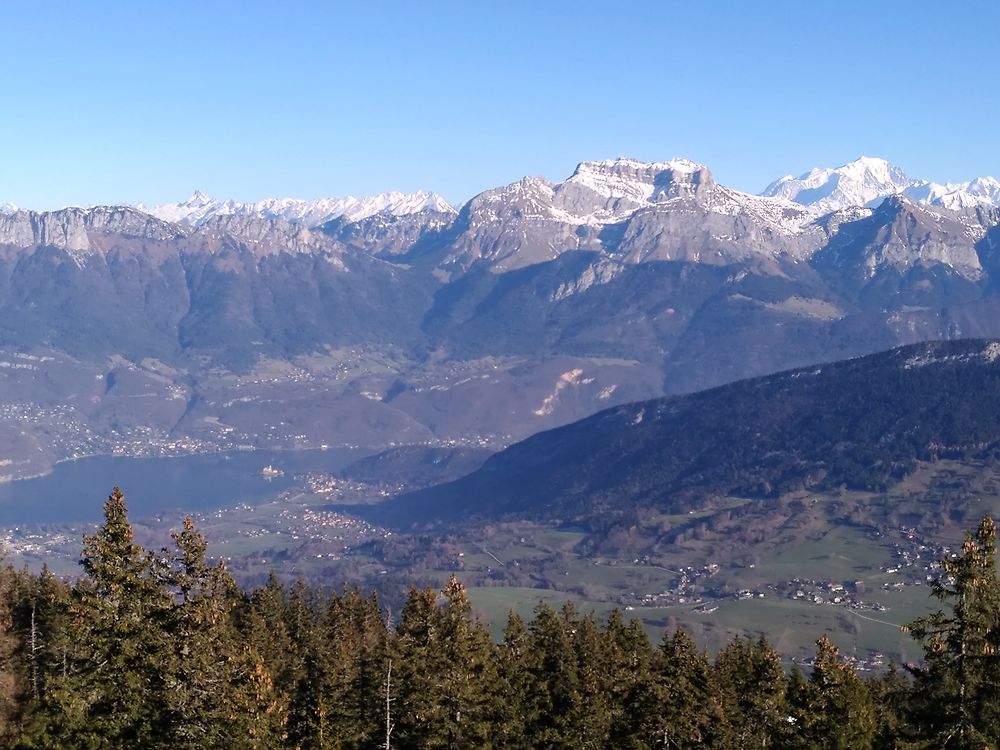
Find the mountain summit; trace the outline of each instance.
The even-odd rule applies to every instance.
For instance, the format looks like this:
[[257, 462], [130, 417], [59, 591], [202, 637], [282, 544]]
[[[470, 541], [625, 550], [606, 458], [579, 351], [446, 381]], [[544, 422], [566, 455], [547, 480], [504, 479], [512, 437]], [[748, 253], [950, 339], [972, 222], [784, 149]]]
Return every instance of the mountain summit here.
[[[62, 404], [77, 393], [79, 419], [101, 425], [103, 445], [136, 444], [130, 425], [188, 445], [277, 447], [446, 441], [495, 447], [629, 401], [694, 391], [743, 378], [930, 339], [1000, 336], [1000, 208], [977, 204], [956, 210], [931, 204], [958, 193], [914, 182], [883, 160], [867, 159], [810, 176], [813, 194], [784, 187], [793, 199], [745, 194], [717, 182], [705, 166], [683, 159], [650, 163], [626, 158], [583, 162], [561, 182], [530, 177], [478, 194], [457, 213], [431, 193], [387, 194], [364, 199], [221, 201], [199, 192], [183, 203], [152, 210], [170, 222], [124, 206], [0, 213], [0, 386], [13, 403]], [[0, 416], [0, 440], [24, 446], [24, 461], [5, 473], [21, 477], [95, 447], [66, 434], [62, 413], [28, 433], [18, 406]], [[825, 215], [806, 200], [872, 201], [885, 190], [894, 191], [873, 209], [857, 205]], [[134, 393], [165, 393], [152, 417]], [[986, 199], [998, 184], [984, 178], [967, 185]], [[46, 379], [28, 376], [38, 364], [21, 356], [46, 357]], [[232, 382], [207, 375], [232, 372]]]
[[190, 198], [183, 202], [147, 207], [138, 203], [137, 208], [162, 220], [197, 227], [218, 216], [234, 216], [284, 220], [290, 223], [313, 227], [335, 219], [354, 222], [379, 214], [394, 216], [404, 216], [426, 211], [455, 215], [455, 209], [441, 197], [431, 192], [423, 191], [414, 193], [388, 192], [366, 197], [323, 198], [312, 200], [285, 198], [269, 198], [254, 202], [239, 202], [231, 199], [218, 201], [197, 190]]
[[761, 196], [783, 198], [810, 207], [819, 215], [855, 207], [876, 207], [885, 197], [901, 194], [915, 200], [956, 210], [986, 205], [1000, 206], [1000, 182], [991, 177], [983, 177], [961, 183], [939, 183], [909, 178], [902, 169], [881, 158], [862, 156], [855, 160], [836, 168], [815, 168], [797, 178], [790, 175], [781, 178], [772, 183], [762, 192]]
[[790, 176], [783, 177], [769, 185], [761, 194], [767, 197], [779, 197], [813, 207], [823, 214], [856, 206], [868, 206], [879, 203], [886, 196], [900, 193], [921, 183], [909, 179], [902, 170], [883, 159], [863, 156], [854, 161], [836, 168], [815, 168], [797, 178]]

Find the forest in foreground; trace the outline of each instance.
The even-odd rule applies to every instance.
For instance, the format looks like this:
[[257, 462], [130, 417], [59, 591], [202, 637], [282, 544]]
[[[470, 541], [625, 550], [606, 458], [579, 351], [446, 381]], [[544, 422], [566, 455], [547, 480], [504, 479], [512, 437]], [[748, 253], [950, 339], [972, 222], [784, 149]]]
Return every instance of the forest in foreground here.
[[995, 525], [988, 517], [968, 536], [961, 552], [942, 561], [944, 574], [931, 588], [943, 609], [907, 626], [924, 651], [924, 660], [863, 677], [839, 657], [837, 647], [821, 633], [809, 668], [786, 671], [764, 636], [738, 637], [712, 657], [682, 629], [667, 631], [655, 645], [636, 620], [628, 621], [616, 610], [605, 622], [571, 607], [537, 606], [529, 622], [512, 613], [499, 643], [476, 617], [462, 584], [453, 578], [442, 592], [413, 589], [398, 614], [354, 589], [331, 593], [300, 582], [288, 587], [274, 578], [252, 592], [239, 589], [223, 565], [206, 558], [207, 543], [188, 518], [163, 550], [146, 550], [134, 542], [124, 498], [117, 488], [105, 502], [103, 525], [83, 540], [82, 575], [72, 582], [8, 567], [0, 573], [0, 746], [13, 748], [276, 749], [585, 748], [853, 748], [995, 748], [1000, 740], [1000, 602]]

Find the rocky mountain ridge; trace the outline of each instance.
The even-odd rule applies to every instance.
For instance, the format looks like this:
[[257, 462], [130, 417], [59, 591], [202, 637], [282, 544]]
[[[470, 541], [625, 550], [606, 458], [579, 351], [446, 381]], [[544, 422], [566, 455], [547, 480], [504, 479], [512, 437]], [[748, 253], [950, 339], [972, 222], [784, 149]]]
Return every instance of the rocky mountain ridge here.
[[917, 201], [955, 210], [987, 206], [1000, 207], [1000, 182], [992, 177], [982, 177], [959, 183], [939, 183], [927, 180], [909, 178], [902, 169], [882, 159], [863, 156], [854, 161], [835, 168], [815, 168], [797, 178], [787, 175], [773, 182], [762, 192], [762, 196], [782, 198], [802, 204], [822, 214], [858, 206], [875, 207], [884, 199], [893, 195], [902, 195]]
[[338, 218], [353, 223], [377, 214], [403, 216], [428, 211], [455, 214], [455, 209], [438, 195], [425, 191], [409, 194], [390, 192], [364, 197], [324, 198], [313, 200], [286, 198], [277, 199], [269, 198], [254, 202], [241, 202], [230, 199], [220, 200], [212, 198], [198, 190], [184, 202], [147, 207], [137, 203], [137, 209], [166, 221], [192, 226], [199, 226], [219, 216], [257, 217], [314, 227]]
[[[435, 208], [399, 215], [383, 210], [355, 221], [343, 216], [317, 225], [223, 212], [192, 225], [166, 222], [127, 206], [0, 214], [0, 393], [0, 447], [38, 440], [28, 453], [57, 458], [79, 452], [57, 427], [42, 429], [22, 415], [24, 403], [58, 409], [71, 393], [88, 395], [79, 408], [105, 430], [108, 444], [141, 428], [172, 444], [318, 447], [330, 443], [382, 446], [405, 441], [496, 447], [620, 403], [697, 390], [747, 377], [931, 339], [1000, 335], [1000, 211], [989, 205], [954, 210], [895, 194], [876, 207], [853, 206], [826, 214], [787, 199], [749, 195], [718, 184], [706, 167], [682, 159], [653, 164], [619, 159], [583, 163], [562, 183], [530, 177], [476, 196], [456, 214]], [[142, 394], [123, 392], [119, 375], [96, 387], [125, 366]]]

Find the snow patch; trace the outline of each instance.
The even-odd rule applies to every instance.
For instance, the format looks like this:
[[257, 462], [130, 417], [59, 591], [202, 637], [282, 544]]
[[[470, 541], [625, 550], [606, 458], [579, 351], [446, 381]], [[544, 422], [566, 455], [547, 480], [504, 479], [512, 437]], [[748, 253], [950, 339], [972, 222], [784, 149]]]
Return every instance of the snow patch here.
[[981, 352], [973, 352], [950, 355], [935, 355], [930, 351], [910, 357], [904, 363], [904, 369], [913, 369], [934, 364], [971, 362], [977, 359], [984, 360], [989, 363], [995, 363], [1000, 357], [1000, 342], [991, 342]]

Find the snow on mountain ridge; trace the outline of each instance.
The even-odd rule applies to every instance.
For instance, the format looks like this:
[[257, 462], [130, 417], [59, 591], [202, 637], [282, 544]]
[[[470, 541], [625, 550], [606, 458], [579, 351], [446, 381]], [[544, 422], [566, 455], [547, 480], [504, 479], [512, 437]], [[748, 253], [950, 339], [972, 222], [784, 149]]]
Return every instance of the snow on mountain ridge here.
[[669, 208], [679, 202], [696, 198], [707, 210], [720, 215], [734, 216], [744, 214], [758, 222], [788, 234], [797, 234], [815, 217], [800, 205], [782, 197], [766, 197], [745, 193], [717, 184], [707, 166], [687, 159], [676, 158], [666, 162], [642, 162], [625, 156], [613, 160], [582, 162], [569, 179], [554, 186], [555, 193], [562, 198], [563, 207], [573, 207], [574, 188], [586, 188], [606, 200], [606, 205], [597, 211], [575, 217], [577, 223], [598, 224], [619, 221], [638, 210], [653, 207]]
[[1000, 206], [1000, 181], [990, 177], [983, 177], [960, 183], [948, 183], [942, 184], [930, 182], [907, 189], [904, 194], [917, 200], [955, 210], [984, 206]]
[[875, 207], [888, 196], [901, 194], [922, 202], [955, 210], [980, 206], [1000, 206], [1000, 182], [991, 177], [983, 177], [961, 183], [943, 184], [909, 178], [903, 170], [883, 159], [863, 156], [838, 168], [815, 168], [797, 178], [789, 175], [775, 181], [762, 191], [761, 196], [785, 198], [807, 207], [818, 215], [857, 206]]
[[866, 206], [879, 202], [888, 195], [899, 193], [918, 184], [908, 178], [902, 170], [883, 159], [862, 156], [854, 161], [836, 168], [815, 168], [797, 178], [786, 176], [772, 183], [762, 192], [761, 196], [781, 198], [811, 207], [817, 212], [823, 214], [854, 206]]
[[686, 159], [674, 159], [668, 162], [643, 162], [626, 157], [619, 157], [613, 160], [581, 162], [570, 178], [563, 183], [583, 186], [606, 198], [615, 199], [625, 198], [641, 204], [653, 200], [669, 181], [663, 175], [684, 176], [707, 170], [705, 166]]
[[231, 199], [223, 201], [212, 198], [197, 190], [188, 200], [178, 203], [146, 207], [142, 204], [136, 204], [138, 209], [168, 222], [198, 226], [217, 216], [253, 216], [270, 219], [281, 219], [291, 223], [312, 227], [337, 218], [353, 222], [381, 213], [397, 216], [404, 216], [427, 210], [455, 214], [455, 209], [438, 195], [425, 191], [408, 194], [393, 191], [360, 198], [352, 196], [311, 200], [288, 198], [271, 198], [253, 202], [239, 202]]

